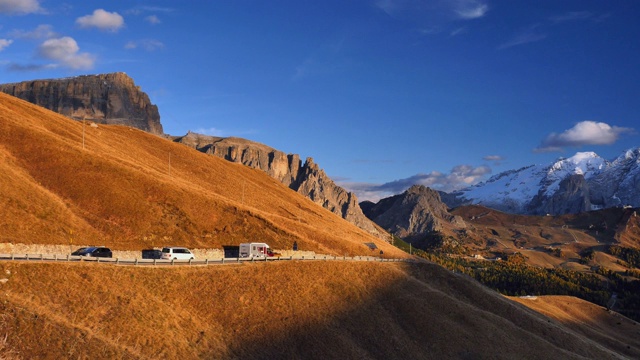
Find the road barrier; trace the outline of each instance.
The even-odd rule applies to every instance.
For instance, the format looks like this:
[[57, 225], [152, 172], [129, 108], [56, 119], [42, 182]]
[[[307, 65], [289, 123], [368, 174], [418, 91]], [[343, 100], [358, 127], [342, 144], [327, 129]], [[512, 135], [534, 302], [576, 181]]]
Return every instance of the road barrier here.
[[71, 255], [45, 254], [0, 254], [0, 261], [28, 261], [51, 262], [80, 262], [122, 265], [147, 266], [187, 266], [200, 265], [198, 266], [237, 264], [242, 263], [267, 262], [296, 261], [362, 261], [385, 262], [412, 262], [415, 260], [409, 259], [386, 258], [367, 256], [356, 256], [352, 257], [328, 255], [303, 256], [297, 257], [292, 256], [286, 257], [262, 257], [240, 258], [229, 258], [207, 259], [200, 260], [196, 259], [182, 260], [173, 259], [169, 260], [157, 259], [141, 259], [137, 258], [133, 259], [89, 257]]

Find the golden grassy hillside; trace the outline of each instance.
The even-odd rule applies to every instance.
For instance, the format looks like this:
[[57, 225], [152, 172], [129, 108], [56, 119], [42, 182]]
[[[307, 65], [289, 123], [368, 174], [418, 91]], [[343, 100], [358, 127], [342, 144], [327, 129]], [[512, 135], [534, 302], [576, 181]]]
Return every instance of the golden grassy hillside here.
[[638, 358], [638, 349], [640, 349], [640, 324], [616, 313], [608, 311], [604, 308], [574, 297], [562, 296], [544, 296], [531, 298], [512, 298], [516, 301], [549, 317], [568, 327], [577, 333], [595, 340], [608, 347], [621, 349], [623, 354], [631, 358]]
[[5, 358], [38, 359], [81, 358], [161, 359], [433, 359], [597, 359], [638, 358], [640, 354], [637, 341], [640, 325], [629, 326], [634, 332], [618, 335], [616, 342], [596, 337], [592, 340], [576, 329], [572, 322], [584, 321], [579, 317], [556, 320], [548, 318], [483, 287], [471, 279], [427, 263], [389, 263], [316, 261], [248, 264], [201, 267], [165, 267], [147, 268], [88, 263], [67, 263], [59, 264], [8, 262], [0, 263], [0, 308], [0, 350]]
[[0, 243], [51, 244], [101, 244], [120, 250], [135, 250], [166, 245], [178, 245], [201, 248], [217, 248], [249, 241], [265, 241], [275, 249], [290, 249], [294, 241], [304, 250], [337, 255], [372, 255], [371, 250], [363, 244], [372, 241], [389, 256], [406, 256], [401, 251], [375, 238], [284, 186], [260, 171], [228, 162], [156, 136], [129, 127], [83, 124], [5, 94], [0, 95]]

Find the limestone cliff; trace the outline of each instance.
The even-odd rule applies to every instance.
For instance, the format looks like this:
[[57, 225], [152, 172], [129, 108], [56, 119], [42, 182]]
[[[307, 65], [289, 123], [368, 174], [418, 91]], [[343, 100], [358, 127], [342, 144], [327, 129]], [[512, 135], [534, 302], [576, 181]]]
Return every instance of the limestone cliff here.
[[355, 194], [349, 192], [334, 183], [316, 163], [311, 158], [307, 158], [303, 165], [298, 154], [288, 154], [259, 143], [240, 138], [232, 137], [225, 138], [210, 136], [189, 132], [185, 136], [171, 137], [173, 141], [181, 143], [194, 148], [202, 152], [264, 171], [293, 190], [299, 193], [364, 230], [382, 239], [389, 241], [390, 237], [363, 214]]
[[97, 123], [125, 125], [141, 129], [148, 132], [161, 135], [163, 131], [157, 106], [152, 104], [147, 94], [142, 91], [127, 74], [119, 73], [79, 76], [59, 79], [37, 80], [0, 85], [0, 91], [22, 99], [77, 120], [86, 119]]

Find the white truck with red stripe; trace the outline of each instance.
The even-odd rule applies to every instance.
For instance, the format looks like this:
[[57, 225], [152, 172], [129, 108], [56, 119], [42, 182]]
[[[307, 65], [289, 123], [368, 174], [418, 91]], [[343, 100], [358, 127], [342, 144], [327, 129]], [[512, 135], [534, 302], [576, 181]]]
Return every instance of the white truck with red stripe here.
[[257, 258], [271, 257], [275, 255], [274, 254], [267, 243], [259, 243], [253, 242], [251, 243], [241, 243], [239, 246], [239, 258], [250, 258], [252, 257]]

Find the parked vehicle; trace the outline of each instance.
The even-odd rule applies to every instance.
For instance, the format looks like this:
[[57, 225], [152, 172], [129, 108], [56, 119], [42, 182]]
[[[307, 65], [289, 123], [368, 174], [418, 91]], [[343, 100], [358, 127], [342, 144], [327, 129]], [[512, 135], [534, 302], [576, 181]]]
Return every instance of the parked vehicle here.
[[239, 247], [239, 255], [241, 258], [254, 257], [270, 257], [274, 256], [274, 254], [267, 243], [241, 243]]
[[98, 257], [111, 258], [112, 256], [112, 252], [109, 248], [105, 247], [97, 246], [98, 247], [84, 247], [77, 250], [71, 253], [71, 255], [78, 256], [94, 257]]
[[141, 251], [142, 257], [142, 259], [161, 259], [162, 257], [162, 251], [159, 249], [144, 249]]
[[167, 260], [171, 260], [176, 259], [180, 260], [185, 259], [187, 260], [192, 259], [196, 259], [192, 253], [189, 249], [182, 247], [163, 247], [161, 258]]
[[223, 245], [224, 258], [238, 258], [239, 256], [239, 246], [235, 245]]

